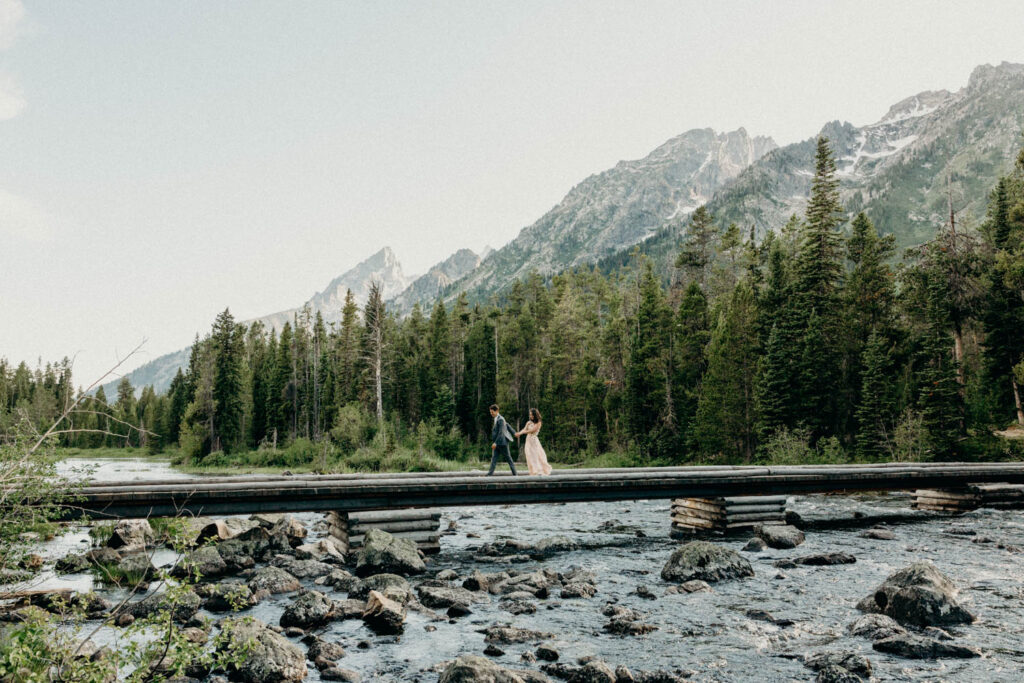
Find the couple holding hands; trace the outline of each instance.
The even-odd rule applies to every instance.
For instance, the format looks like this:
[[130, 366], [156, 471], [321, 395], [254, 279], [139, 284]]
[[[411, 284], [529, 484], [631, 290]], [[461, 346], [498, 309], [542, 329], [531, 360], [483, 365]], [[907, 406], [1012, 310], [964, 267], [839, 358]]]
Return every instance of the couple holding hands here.
[[534, 408], [529, 409], [529, 420], [523, 429], [513, 434], [504, 417], [500, 415], [499, 407], [495, 404], [490, 406], [490, 414], [493, 418], [492, 439], [492, 456], [488, 476], [493, 475], [500, 456], [509, 464], [513, 477], [517, 474], [514, 462], [510, 454], [509, 445], [514, 438], [526, 434], [524, 450], [528, 468], [530, 475], [547, 475], [551, 474], [551, 468], [547, 461], [546, 454], [539, 441], [538, 434], [542, 425], [542, 419], [538, 410]]

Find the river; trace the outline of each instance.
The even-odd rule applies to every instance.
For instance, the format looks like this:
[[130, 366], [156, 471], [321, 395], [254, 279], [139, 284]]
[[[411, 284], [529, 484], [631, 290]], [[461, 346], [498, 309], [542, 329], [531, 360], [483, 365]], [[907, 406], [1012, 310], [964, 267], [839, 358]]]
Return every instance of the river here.
[[[904, 494], [883, 495], [807, 496], [792, 497], [789, 508], [809, 520], [906, 517], [890, 526], [896, 540], [864, 539], [858, 526], [810, 530], [799, 549], [746, 554], [757, 574], [751, 579], [716, 583], [713, 592], [661, 596], [669, 585], [660, 579], [659, 572], [677, 542], [668, 538], [669, 501], [651, 501], [457, 508], [444, 509], [442, 529], [454, 521], [455, 531], [442, 537], [442, 551], [428, 562], [430, 574], [450, 568], [464, 578], [476, 569], [487, 572], [510, 567], [523, 571], [544, 567], [562, 571], [576, 565], [596, 572], [598, 593], [591, 599], [542, 600], [536, 613], [514, 616], [500, 609], [496, 597], [455, 623], [431, 621], [410, 610], [404, 635], [399, 639], [374, 637], [359, 620], [331, 622], [319, 635], [342, 643], [349, 654], [338, 665], [361, 673], [364, 680], [434, 681], [438, 675], [427, 669], [461, 654], [482, 654], [486, 643], [478, 630], [498, 621], [557, 634], [553, 644], [566, 663], [587, 655], [640, 670], [691, 670], [694, 681], [772, 681], [813, 680], [814, 674], [795, 657], [819, 651], [852, 650], [869, 657], [877, 681], [1009, 681], [1024, 678], [1024, 511], [982, 510], [955, 517], [909, 513], [910, 499]], [[976, 624], [950, 629], [959, 644], [978, 647], [985, 656], [968, 660], [917, 661], [874, 652], [868, 639], [847, 635], [846, 626], [860, 615], [854, 605], [891, 573], [922, 558], [931, 560], [961, 588], [960, 599], [978, 618]], [[511, 565], [478, 561], [474, 550], [484, 543], [509, 538], [530, 541], [561, 534], [585, 543], [608, 542], [606, 547], [563, 553], [541, 562]], [[148, 479], [183, 476], [164, 463], [147, 458], [87, 462], [101, 479]], [[601, 629], [608, 619], [600, 613], [607, 600], [639, 610], [658, 630], [641, 637], [609, 635]], [[812, 553], [841, 551], [856, 556], [856, 564], [779, 570], [773, 561]], [[276, 625], [290, 596], [274, 596], [245, 613]], [[63, 537], [47, 545], [46, 556], [53, 558], [89, 544], [84, 530]], [[508, 644], [497, 663], [511, 667], [536, 667], [520, 662], [521, 653], [536, 646]], [[86, 589], [91, 581], [85, 575], [47, 579], [46, 584]], [[784, 628], [746, 615], [755, 607], [795, 623]], [[615, 534], [603, 533], [597, 527], [611, 519], [629, 528]], [[738, 551], [747, 539], [726, 537], [715, 542]], [[295, 515], [312, 531], [319, 514]], [[641, 583], [659, 597], [652, 601], [635, 594]], [[154, 563], [171, 562], [174, 556], [161, 552]], [[319, 673], [311, 666], [307, 681], [319, 681]], [[369, 650], [356, 647], [359, 641], [369, 641]]]

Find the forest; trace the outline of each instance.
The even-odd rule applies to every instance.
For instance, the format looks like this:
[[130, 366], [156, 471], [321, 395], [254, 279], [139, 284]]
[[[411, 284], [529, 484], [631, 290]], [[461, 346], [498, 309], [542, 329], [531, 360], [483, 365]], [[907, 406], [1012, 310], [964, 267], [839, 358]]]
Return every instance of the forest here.
[[[896, 255], [894, 237], [862, 213], [849, 217], [841, 204], [835, 162], [827, 140], [818, 139], [814, 180], [806, 212], [758, 240], [735, 224], [723, 226], [702, 206], [677, 228], [683, 237], [671, 268], [658, 267], [637, 250], [629, 263], [613, 269], [581, 268], [547, 277], [535, 273], [487, 302], [471, 304], [463, 294], [400, 318], [388, 309], [376, 285], [363, 307], [349, 293], [338, 325], [307, 309], [278, 331], [237, 323], [228, 309], [217, 315], [208, 334], [195, 339], [188, 364], [163, 394], [122, 381], [114, 397], [100, 390], [71, 414], [60, 443], [68, 448], [134, 447], [173, 452], [181, 461], [197, 467], [234, 464], [331, 469], [425, 469], [477, 459], [489, 452], [489, 404], [497, 402], [511, 425], [522, 424], [530, 406], [544, 415], [542, 439], [554, 463], [648, 464], [990, 459], [1024, 456], [1024, 416], [1020, 386], [1024, 381], [1024, 149], [990, 194], [983, 224], [960, 226], [954, 205], [931, 241]], [[22, 420], [45, 430], [75, 393], [70, 360], [33, 367], [0, 359], [0, 435]]]

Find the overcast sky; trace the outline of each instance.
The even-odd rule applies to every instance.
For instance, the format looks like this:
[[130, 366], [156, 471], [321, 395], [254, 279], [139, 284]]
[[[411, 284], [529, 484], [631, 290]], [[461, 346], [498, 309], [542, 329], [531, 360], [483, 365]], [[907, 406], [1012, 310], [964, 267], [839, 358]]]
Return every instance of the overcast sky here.
[[243, 319], [298, 305], [329, 281], [386, 244], [394, 248], [407, 273], [422, 272], [460, 247], [501, 246], [550, 208], [579, 180], [624, 159], [639, 158], [670, 137], [698, 126], [770, 135], [781, 145], [811, 136], [829, 119], [873, 123], [896, 101], [926, 89], [958, 89], [978, 63], [1024, 62], [1024, 13], [1018, 0], [941, 2], [594, 2], [207, 2], [31, 2], [0, 0], [0, 355], [14, 361], [76, 356], [76, 383], [85, 385], [145, 336], [149, 343], [131, 366], [186, 345], [226, 306]]

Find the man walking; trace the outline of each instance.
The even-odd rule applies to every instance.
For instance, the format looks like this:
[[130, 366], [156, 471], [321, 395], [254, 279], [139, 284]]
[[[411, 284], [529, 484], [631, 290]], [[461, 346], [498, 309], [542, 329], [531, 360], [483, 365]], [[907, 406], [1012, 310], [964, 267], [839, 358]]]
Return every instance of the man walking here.
[[507, 427], [505, 419], [500, 415], [498, 406], [495, 404], [490, 406], [490, 414], [494, 420], [492, 431], [492, 457], [488, 476], [492, 476], [499, 459], [499, 454], [504, 456], [510, 467], [513, 477], [517, 474], [513, 460], [511, 457], [509, 447], [509, 431]]

